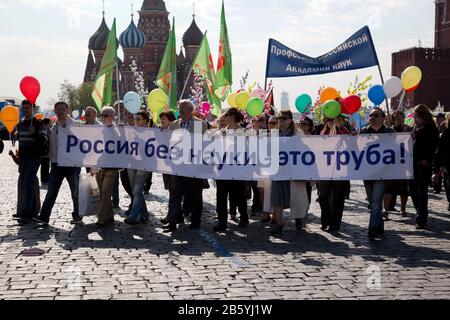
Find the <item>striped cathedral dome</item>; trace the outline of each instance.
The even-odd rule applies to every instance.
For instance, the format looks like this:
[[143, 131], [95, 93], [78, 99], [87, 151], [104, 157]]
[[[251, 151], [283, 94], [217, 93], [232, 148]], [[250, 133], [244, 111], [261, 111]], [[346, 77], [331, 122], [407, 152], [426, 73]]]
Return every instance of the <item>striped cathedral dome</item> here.
[[133, 17], [132, 20], [129, 26], [120, 36], [120, 43], [123, 48], [143, 48], [145, 45], [145, 37], [144, 33], [139, 30], [136, 26], [134, 22]]

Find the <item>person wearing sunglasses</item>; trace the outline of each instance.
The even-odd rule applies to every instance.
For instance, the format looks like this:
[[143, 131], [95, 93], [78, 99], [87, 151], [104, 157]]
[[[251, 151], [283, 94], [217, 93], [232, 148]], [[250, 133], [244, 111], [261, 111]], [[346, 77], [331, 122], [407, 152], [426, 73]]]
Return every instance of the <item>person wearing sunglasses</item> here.
[[[372, 181], [364, 181], [364, 183], [371, 212], [368, 234], [370, 241], [384, 236], [383, 203], [386, 185], [386, 181], [382, 180], [374, 180]], [[394, 130], [385, 126], [386, 113], [380, 108], [376, 107], [371, 112], [369, 116], [369, 124], [365, 128], [361, 129], [360, 134], [368, 134], [373, 135], [395, 133]]]
[[[283, 219], [283, 210], [291, 207], [291, 185], [290, 181], [273, 181], [272, 186], [271, 199], [274, 212], [274, 223], [271, 227], [271, 235], [279, 235], [282, 233], [284, 224]], [[289, 110], [284, 110], [279, 112], [278, 116], [279, 126], [279, 137], [291, 137], [296, 134], [295, 129], [295, 125], [293, 119], [293, 113]]]

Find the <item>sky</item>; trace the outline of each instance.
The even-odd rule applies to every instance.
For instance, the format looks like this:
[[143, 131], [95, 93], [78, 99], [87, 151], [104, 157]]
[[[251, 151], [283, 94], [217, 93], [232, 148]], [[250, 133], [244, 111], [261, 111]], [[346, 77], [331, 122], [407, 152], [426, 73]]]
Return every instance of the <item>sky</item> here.
[[[233, 58], [234, 91], [239, 89], [239, 80], [249, 70], [248, 82], [259, 82], [263, 87], [266, 62], [268, 38], [273, 38], [293, 49], [309, 56], [319, 56], [333, 49], [366, 24], [370, 27], [384, 77], [391, 77], [391, 54], [402, 49], [418, 46], [420, 40], [423, 47], [432, 47], [434, 43], [434, 0], [316, 0], [312, 1], [296, 0], [225, 0], [226, 13]], [[57, 98], [60, 85], [65, 79], [74, 84], [80, 84], [83, 78], [88, 51], [88, 40], [101, 24], [102, 0], [0, 0], [0, 96], [11, 96], [22, 98], [19, 88], [20, 80], [27, 75], [33, 75], [41, 82], [42, 90], [38, 102], [45, 109]], [[221, 0], [166, 0], [166, 6], [170, 14], [169, 19], [176, 18], [177, 47], [182, 46], [182, 36], [191, 23], [195, 4], [196, 22], [202, 31], [207, 30], [213, 57], [217, 57], [220, 26]], [[276, 104], [280, 104], [280, 95], [283, 90], [289, 93], [292, 109], [296, 96], [308, 92], [314, 99], [320, 86], [332, 86], [344, 92], [356, 76], [363, 78], [372, 74], [374, 84], [381, 83], [377, 66], [365, 69], [325, 75], [279, 79], [272, 79], [276, 96]], [[116, 17], [118, 37], [130, 23], [131, 3], [137, 12], [141, 7], [143, 0], [105, 0], [106, 21], [109, 27]], [[118, 56], [124, 56], [120, 48]]]

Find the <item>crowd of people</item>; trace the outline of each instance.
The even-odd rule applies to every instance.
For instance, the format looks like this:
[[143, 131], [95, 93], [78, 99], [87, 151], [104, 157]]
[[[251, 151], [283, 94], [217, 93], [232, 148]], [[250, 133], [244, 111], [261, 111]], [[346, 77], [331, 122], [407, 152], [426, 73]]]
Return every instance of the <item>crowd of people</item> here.
[[[135, 115], [127, 114], [123, 117], [128, 126], [157, 128], [162, 131], [182, 129], [193, 133], [196, 126], [200, 126], [203, 132], [211, 130], [218, 135], [272, 134], [276, 129], [280, 137], [320, 135], [324, 136], [369, 134], [373, 135], [400, 132], [409, 132], [413, 138], [414, 166], [414, 178], [410, 180], [382, 181], [364, 181], [370, 213], [368, 235], [371, 240], [384, 237], [384, 222], [389, 219], [389, 212], [393, 212], [398, 196], [401, 202], [401, 215], [406, 216], [407, 201], [410, 196], [416, 211], [416, 227], [421, 230], [428, 225], [428, 193], [431, 185], [436, 193], [444, 186], [450, 210], [450, 119], [441, 114], [434, 118], [430, 110], [423, 104], [414, 109], [414, 127], [406, 126], [404, 112], [397, 111], [388, 117], [380, 107], [372, 109], [367, 126], [360, 130], [353, 129], [347, 118], [323, 119], [323, 123], [316, 123], [308, 117], [301, 117], [299, 122], [295, 122], [291, 111], [284, 110], [275, 115], [263, 115], [252, 118], [247, 124], [241, 111], [232, 107], [212, 123], [194, 116], [194, 105], [189, 101], [180, 101], [179, 106], [179, 120], [171, 111], [161, 113], [156, 125], [147, 112], [141, 111]], [[53, 124], [47, 118], [43, 121], [34, 118], [32, 104], [26, 100], [22, 103], [23, 118], [18, 125], [15, 136], [19, 151], [9, 153], [19, 170], [17, 212], [12, 216], [22, 225], [33, 223], [47, 226], [62, 184], [65, 179], [70, 188], [73, 205], [71, 224], [83, 225], [83, 218], [79, 215], [78, 196], [81, 168], [60, 167], [57, 162], [58, 129], [72, 126], [76, 121], [70, 117], [70, 107], [64, 102], [56, 102], [54, 109], [57, 119]], [[249, 224], [248, 200], [252, 200], [251, 215], [261, 214], [261, 224], [271, 223], [271, 234], [278, 235], [284, 231], [283, 211], [289, 208], [298, 231], [304, 227], [312, 199], [312, 189], [316, 185], [320, 205], [322, 230], [338, 234], [343, 218], [345, 201], [350, 197], [351, 181], [322, 181], [315, 183], [304, 181], [272, 181], [268, 179], [261, 181], [218, 180], [213, 182], [216, 188], [216, 207], [218, 223], [213, 229], [216, 233], [227, 231], [228, 221], [236, 222], [239, 228], [247, 228]], [[119, 208], [119, 184], [121, 183], [131, 200], [126, 212], [125, 223], [129, 225], [143, 224], [149, 220], [149, 214], [144, 195], [149, 193], [152, 183], [152, 173], [134, 169], [112, 168], [85, 168], [86, 172], [96, 178], [100, 192], [101, 204], [98, 212], [96, 226], [102, 228], [114, 223], [114, 209]], [[203, 209], [203, 190], [211, 187], [207, 180], [163, 174], [164, 188], [169, 192], [168, 214], [160, 221], [165, 233], [172, 233], [186, 220], [190, 221], [189, 229], [197, 229], [201, 227]], [[117, 126], [117, 113], [114, 107], [104, 107], [100, 113], [94, 107], [86, 107], [84, 126]], [[41, 167], [41, 183], [47, 186], [47, 193], [41, 208], [39, 181], [36, 174]], [[0, 152], [3, 152], [3, 143], [0, 139]]]

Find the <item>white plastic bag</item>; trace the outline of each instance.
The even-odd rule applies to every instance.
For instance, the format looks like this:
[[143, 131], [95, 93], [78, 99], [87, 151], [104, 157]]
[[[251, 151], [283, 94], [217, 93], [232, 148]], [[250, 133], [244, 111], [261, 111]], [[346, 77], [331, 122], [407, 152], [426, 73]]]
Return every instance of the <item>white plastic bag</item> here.
[[100, 191], [96, 179], [90, 174], [80, 175], [79, 190], [79, 196], [78, 200], [79, 204], [79, 215], [82, 217], [92, 215], [97, 215], [100, 207]]

